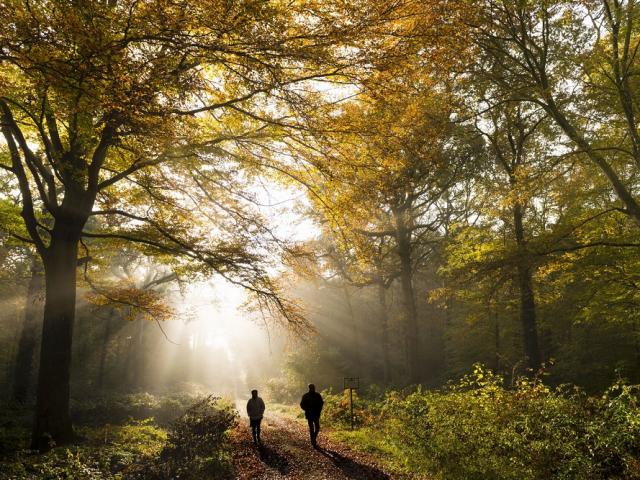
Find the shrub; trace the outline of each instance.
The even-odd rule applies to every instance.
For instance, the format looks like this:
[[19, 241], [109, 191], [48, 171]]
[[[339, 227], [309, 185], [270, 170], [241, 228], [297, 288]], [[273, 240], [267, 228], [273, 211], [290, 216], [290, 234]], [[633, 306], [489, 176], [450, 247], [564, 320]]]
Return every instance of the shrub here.
[[200, 397], [190, 393], [175, 393], [170, 395], [158, 396], [145, 392], [133, 394], [115, 395], [97, 398], [87, 398], [72, 401], [72, 415], [74, 423], [99, 426], [107, 423], [114, 424], [125, 424], [132, 420], [142, 420], [153, 417], [159, 425], [167, 425], [185, 412]]
[[[154, 426], [149, 422], [138, 422], [123, 426], [105, 426], [100, 428], [86, 427], [79, 428], [78, 432], [84, 440], [81, 445], [56, 447], [43, 455], [24, 449], [15, 451], [0, 458], [0, 478], [14, 480], [64, 480], [104, 480], [121, 478], [121, 472], [136, 462], [159, 453], [166, 441], [166, 435], [164, 431]], [[22, 445], [28, 444], [28, 432], [24, 431]]]
[[[478, 365], [472, 374], [440, 391], [388, 392], [382, 400], [357, 398], [358, 421], [364, 429], [369, 429], [370, 437], [383, 438], [387, 449], [402, 457], [393, 461], [412, 472], [435, 474], [437, 478], [474, 480], [623, 479], [640, 479], [640, 393], [639, 388], [618, 383], [612, 387], [600, 398], [590, 398], [578, 389], [566, 387], [551, 389], [536, 379], [521, 378], [508, 387], [503, 378]], [[325, 419], [341, 429], [348, 424], [348, 397], [327, 394]]]
[[218, 398], [209, 396], [192, 405], [182, 416], [172, 423], [168, 431], [167, 443], [156, 460], [144, 463], [128, 470], [127, 479], [155, 479], [160, 480], [178, 478], [185, 480], [207, 478], [222, 478], [229, 475], [231, 465], [227, 442], [227, 432], [236, 424], [237, 414], [231, 405], [222, 403]]

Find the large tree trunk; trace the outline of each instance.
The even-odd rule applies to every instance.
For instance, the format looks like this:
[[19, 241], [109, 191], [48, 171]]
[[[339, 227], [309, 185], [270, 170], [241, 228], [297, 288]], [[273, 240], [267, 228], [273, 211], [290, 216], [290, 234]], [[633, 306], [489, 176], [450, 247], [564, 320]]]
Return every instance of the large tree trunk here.
[[69, 441], [74, 436], [69, 411], [70, 375], [73, 329], [76, 301], [76, 275], [78, 244], [81, 228], [63, 223], [54, 227], [51, 242], [44, 256], [45, 282], [45, 300], [38, 384], [36, 413], [32, 441], [33, 448], [43, 450], [48, 448], [51, 440], [59, 444]]
[[413, 285], [413, 279], [412, 256], [410, 238], [410, 234], [404, 223], [403, 215], [400, 213], [396, 215], [397, 227], [396, 235], [397, 237], [397, 250], [400, 260], [400, 275], [403, 298], [403, 303], [405, 314], [405, 341], [406, 343], [409, 380], [412, 383], [419, 383], [419, 351], [417, 310]]
[[533, 273], [530, 264], [526, 248], [526, 241], [524, 235], [524, 229], [523, 218], [524, 214], [522, 205], [518, 203], [514, 207], [514, 223], [516, 238], [519, 249], [519, 255], [517, 271], [518, 283], [520, 294], [520, 315], [523, 332], [524, 350], [528, 367], [532, 372], [536, 372], [541, 367], [541, 359], [537, 329], [536, 308], [533, 286]]
[[389, 384], [391, 380], [390, 348], [389, 343], [389, 334], [386, 295], [386, 288], [382, 283], [378, 283], [378, 294], [380, 317], [380, 341], [383, 357], [383, 378], [385, 384]]
[[33, 383], [33, 377], [37, 340], [37, 330], [42, 318], [42, 298], [44, 283], [44, 278], [41, 264], [37, 257], [33, 255], [31, 269], [31, 277], [29, 282], [22, 326], [14, 370], [13, 399], [17, 402], [23, 404], [29, 400]]

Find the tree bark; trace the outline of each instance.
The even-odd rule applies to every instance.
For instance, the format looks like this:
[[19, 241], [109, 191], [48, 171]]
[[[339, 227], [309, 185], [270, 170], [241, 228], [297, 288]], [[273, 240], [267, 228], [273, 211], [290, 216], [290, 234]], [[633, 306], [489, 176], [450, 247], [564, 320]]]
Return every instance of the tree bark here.
[[349, 314], [351, 327], [351, 331], [353, 338], [353, 343], [352, 341], [354, 365], [357, 371], [360, 372], [362, 368], [360, 341], [359, 331], [356, 317], [354, 312], [350, 293], [346, 284], [343, 284], [343, 291]]
[[70, 376], [73, 328], [76, 302], [76, 276], [78, 245], [82, 225], [57, 221], [52, 232], [51, 242], [44, 255], [45, 285], [45, 299], [39, 375], [38, 380], [36, 413], [32, 441], [32, 448], [42, 450], [49, 448], [51, 440], [57, 443], [64, 443], [72, 439], [73, 433], [69, 410]]
[[382, 351], [383, 361], [383, 378], [385, 385], [389, 384], [391, 380], [390, 348], [389, 343], [389, 334], [386, 295], [386, 288], [382, 283], [378, 283], [378, 294], [380, 318], [380, 343]]
[[112, 329], [111, 327], [112, 321], [115, 316], [115, 309], [111, 309], [110, 313], [106, 320], [101, 349], [100, 356], [98, 373], [97, 384], [98, 389], [102, 392], [104, 389], [104, 381], [106, 360], [108, 347]]
[[400, 261], [400, 272], [401, 285], [403, 296], [403, 303], [405, 314], [405, 337], [406, 343], [409, 380], [412, 383], [419, 383], [419, 352], [417, 310], [413, 285], [412, 250], [411, 252], [410, 233], [404, 223], [403, 215], [400, 211], [396, 216], [396, 226], [397, 250]]
[[501, 341], [500, 334], [501, 336], [499, 316], [497, 309], [492, 309], [490, 304], [489, 309], [490, 313], [493, 317], [494, 323], [494, 346], [495, 350], [494, 355], [494, 370], [496, 373], [501, 371]]
[[29, 399], [34, 382], [33, 374], [37, 342], [37, 330], [42, 318], [42, 297], [44, 286], [44, 278], [41, 264], [35, 255], [32, 258], [31, 275], [28, 287], [23, 321], [15, 363], [13, 389], [13, 399], [20, 404], [25, 404]]
[[134, 374], [134, 378], [133, 382], [135, 390], [143, 390], [147, 387], [146, 374], [145, 336], [146, 325], [147, 321], [142, 318], [138, 318], [135, 322], [139, 322], [137, 326], [137, 337], [136, 341], [137, 347], [135, 353], [136, 361], [135, 359]]
[[537, 325], [535, 297], [533, 287], [533, 274], [528, 257], [526, 246], [526, 240], [524, 235], [523, 208], [521, 204], [516, 203], [513, 211], [516, 240], [519, 251], [519, 256], [517, 270], [517, 278], [520, 295], [520, 315], [523, 332], [524, 347], [524, 351], [528, 368], [533, 372], [539, 370], [541, 363]]

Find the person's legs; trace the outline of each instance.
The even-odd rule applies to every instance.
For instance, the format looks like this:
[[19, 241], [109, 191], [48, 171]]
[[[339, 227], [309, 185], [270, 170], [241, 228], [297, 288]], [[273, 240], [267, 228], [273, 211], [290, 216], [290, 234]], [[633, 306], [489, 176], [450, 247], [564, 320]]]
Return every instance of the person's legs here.
[[315, 428], [314, 419], [310, 418], [307, 418], [309, 428], [311, 443], [314, 444], [315, 442]]
[[317, 439], [320, 429], [319, 418], [317, 418], [313, 420], [314, 426], [313, 443], [315, 447], [317, 440]]
[[256, 433], [257, 443], [261, 443], [260, 435], [261, 431], [261, 424], [262, 418], [261, 418], [256, 421]]
[[319, 432], [319, 418], [307, 418], [308, 424], [309, 425], [310, 437], [312, 445], [316, 446], [316, 439]]
[[253, 442], [256, 443], [258, 442], [257, 432], [259, 425], [258, 421], [253, 419], [250, 419], [250, 424], [252, 432]]

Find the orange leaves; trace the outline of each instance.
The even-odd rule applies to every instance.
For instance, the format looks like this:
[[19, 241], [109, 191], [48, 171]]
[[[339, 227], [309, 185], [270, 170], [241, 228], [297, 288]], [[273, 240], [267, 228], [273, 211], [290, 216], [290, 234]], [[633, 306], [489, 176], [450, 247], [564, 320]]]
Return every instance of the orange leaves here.
[[166, 299], [162, 293], [154, 290], [138, 288], [132, 284], [123, 283], [125, 284], [107, 284], [97, 287], [86, 294], [86, 299], [97, 307], [110, 306], [119, 310], [124, 318], [131, 320], [139, 318], [162, 321], [171, 319], [177, 313], [166, 303]]

